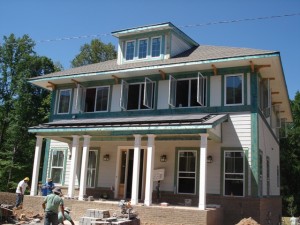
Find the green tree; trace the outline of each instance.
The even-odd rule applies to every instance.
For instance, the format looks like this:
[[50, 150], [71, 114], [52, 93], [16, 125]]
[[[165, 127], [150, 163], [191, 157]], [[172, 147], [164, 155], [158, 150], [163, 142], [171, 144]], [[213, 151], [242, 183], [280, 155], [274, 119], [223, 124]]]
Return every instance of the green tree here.
[[[300, 205], [300, 181], [299, 183], [300, 177], [300, 117], [300, 93], [297, 92], [293, 101], [291, 101], [291, 106], [293, 118], [293, 123], [288, 125], [287, 137], [280, 140], [281, 151], [280, 153], [281, 175], [281, 194], [283, 197], [283, 215], [289, 215], [291, 207], [291, 196], [294, 196], [293, 203], [296, 205]], [[296, 208], [294, 213], [298, 213]]]
[[86, 65], [105, 61], [113, 59], [115, 59], [117, 54], [115, 48], [111, 43], [107, 44], [105, 44], [98, 39], [93, 39], [90, 44], [84, 44], [80, 49], [80, 53], [77, 55], [75, 57], [71, 62], [71, 66], [73, 67], [77, 67]]
[[0, 159], [0, 190], [7, 190], [9, 188], [14, 188], [14, 184], [26, 176], [31, 176], [34, 153], [35, 139], [34, 135], [28, 133], [28, 128], [48, 120], [50, 108], [50, 96], [48, 91], [36, 87], [28, 83], [28, 79], [32, 77], [41, 75], [56, 71], [57, 69], [51, 60], [45, 57], [37, 56], [34, 50], [35, 43], [26, 35], [20, 38], [16, 38], [13, 34], [3, 37], [4, 42], [0, 47]]

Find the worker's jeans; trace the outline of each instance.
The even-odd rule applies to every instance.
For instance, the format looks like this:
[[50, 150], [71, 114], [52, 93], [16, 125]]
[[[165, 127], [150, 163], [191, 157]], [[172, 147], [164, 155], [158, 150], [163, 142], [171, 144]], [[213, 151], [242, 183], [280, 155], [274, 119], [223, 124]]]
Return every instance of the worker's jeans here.
[[16, 200], [16, 207], [18, 207], [23, 201], [23, 196], [25, 195], [17, 193]]
[[45, 216], [44, 225], [58, 225], [58, 214], [53, 212], [45, 212]]

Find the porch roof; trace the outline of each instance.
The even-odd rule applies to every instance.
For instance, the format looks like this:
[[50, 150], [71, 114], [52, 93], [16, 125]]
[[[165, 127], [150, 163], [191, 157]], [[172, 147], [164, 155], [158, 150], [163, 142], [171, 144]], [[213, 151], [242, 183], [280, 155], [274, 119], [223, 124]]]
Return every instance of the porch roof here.
[[106, 118], [88, 119], [59, 120], [28, 128], [30, 133], [35, 133], [48, 134], [46, 133], [87, 132], [106, 132], [102, 133], [107, 135], [114, 134], [111, 132], [136, 132], [149, 134], [158, 132], [167, 133], [175, 133], [178, 131], [184, 131], [184, 133], [195, 133], [202, 129], [210, 129], [215, 127], [226, 120], [227, 120], [228, 114], [187, 114], [183, 115], [165, 115], [151, 116]]

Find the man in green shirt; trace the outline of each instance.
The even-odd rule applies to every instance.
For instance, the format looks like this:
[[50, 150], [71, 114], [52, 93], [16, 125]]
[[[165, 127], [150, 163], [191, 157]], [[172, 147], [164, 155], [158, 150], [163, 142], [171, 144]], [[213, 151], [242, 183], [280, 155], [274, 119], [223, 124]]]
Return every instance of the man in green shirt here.
[[[42, 204], [42, 206], [45, 212], [44, 225], [58, 225], [58, 214], [59, 208], [60, 206], [61, 212], [64, 212], [64, 204], [63, 199], [59, 196], [62, 194], [60, 188], [57, 187], [53, 189], [53, 193], [47, 196]], [[64, 215], [63, 217], [63, 222], [64, 220]]]
[[64, 220], [68, 220], [72, 225], [75, 225], [70, 215], [71, 209], [69, 207], [65, 207], [64, 210], [64, 214], [61, 212], [58, 213], [58, 221], [60, 224], [64, 224], [63, 223]]

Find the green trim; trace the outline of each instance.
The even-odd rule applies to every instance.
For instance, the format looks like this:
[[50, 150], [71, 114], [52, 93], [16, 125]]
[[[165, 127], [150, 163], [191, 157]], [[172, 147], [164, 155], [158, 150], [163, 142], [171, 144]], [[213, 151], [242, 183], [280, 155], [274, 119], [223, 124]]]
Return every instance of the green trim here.
[[47, 171], [49, 160], [50, 144], [51, 140], [47, 138], [46, 140], [45, 149], [44, 159], [43, 164], [42, 179], [42, 180], [43, 185], [46, 181], [47, 177]]
[[199, 181], [200, 169], [199, 171], [200, 165], [200, 147], [175, 147], [175, 164], [174, 169], [175, 167], [174, 178], [174, 193], [178, 194], [179, 195], [183, 195], [185, 194], [178, 193], [177, 190], [177, 182], [178, 164], [178, 155], [179, 151], [196, 151], [197, 155], [196, 162], [196, 169], [195, 167], [196, 173], [196, 177], [195, 181], [196, 183], [196, 187], [195, 194], [189, 194], [192, 195], [199, 195]]
[[247, 82], [248, 84], [247, 79], [247, 73], [243, 73], [244, 85], [244, 89], [243, 87], [244, 93], [244, 98], [243, 102], [244, 100], [244, 105], [247, 105], [248, 104], [247, 95], [248, 97], [247, 91], [248, 89]]
[[210, 102], [211, 98], [210, 94], [211, 86], [211, 76], [206, 76], [206, 107], [210, 107]]
[[224, 192], [224, 153], [225, 151], [229, 151], [233, 152], [236, 151], [243, 151], [244, 153], [245, 158], [244, 161], [245, 168], [244, 169], [244, 197], [247, 197], [249, 192], [248, 189], [249, 165], [249, 150], [248, 148], [236, 147], [221, 147], [221, 158], [220, 177], [220, 195], [225, 197]]

